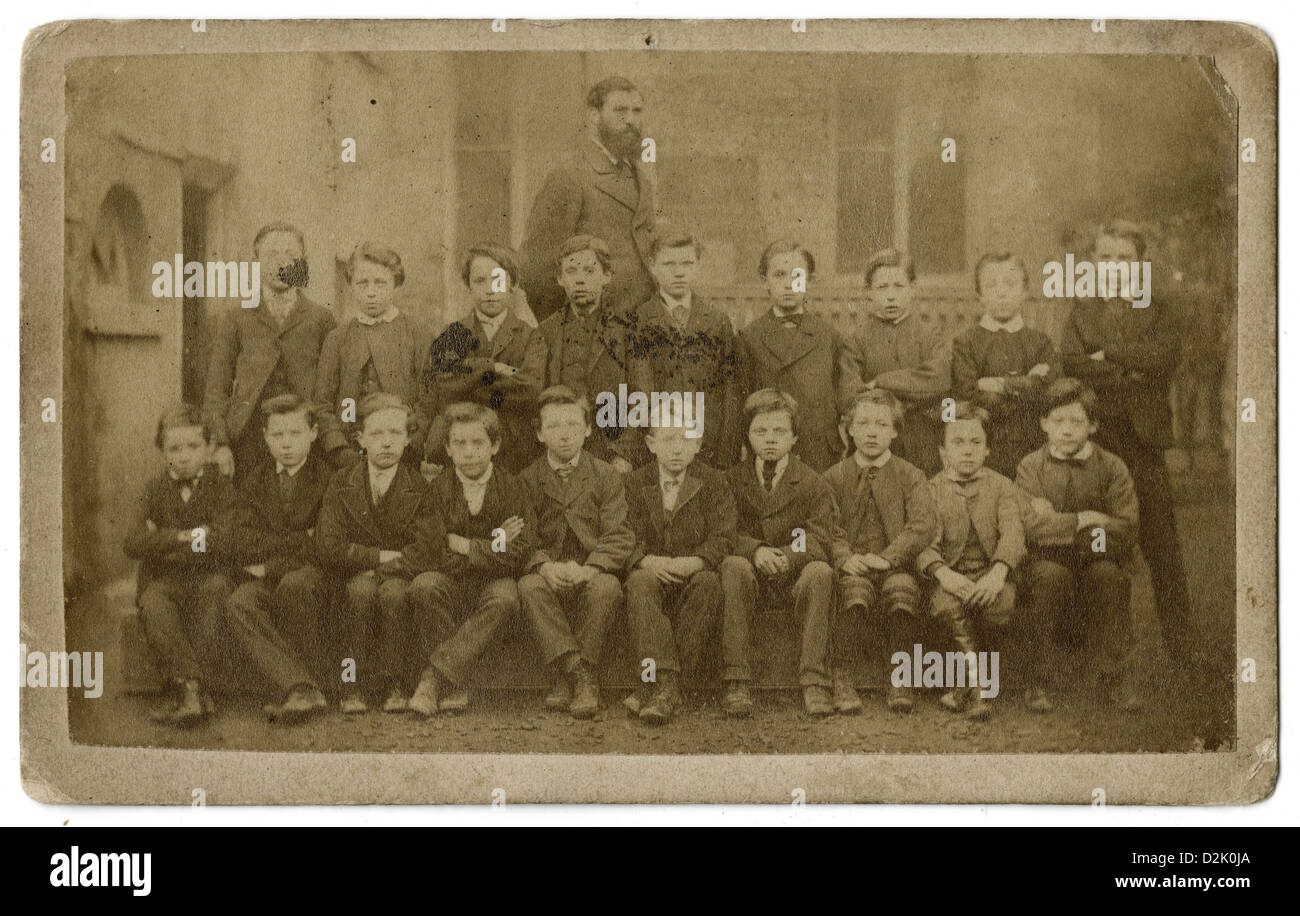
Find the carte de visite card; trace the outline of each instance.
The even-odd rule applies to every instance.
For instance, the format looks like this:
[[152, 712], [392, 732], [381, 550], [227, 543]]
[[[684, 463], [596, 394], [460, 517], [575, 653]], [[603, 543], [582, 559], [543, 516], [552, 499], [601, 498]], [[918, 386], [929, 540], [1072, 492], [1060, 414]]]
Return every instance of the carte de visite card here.
[[1276, 226], [1277, 60], [1268, 36], [1247, 24], [1129, 21], [180, 21], [56, 22], [29, 34], [21, 66], [21, 721], [23, 786], [39, 801], [111, 804], [915, 803], [1244, 804], [1269, 796], [1278, 771]]

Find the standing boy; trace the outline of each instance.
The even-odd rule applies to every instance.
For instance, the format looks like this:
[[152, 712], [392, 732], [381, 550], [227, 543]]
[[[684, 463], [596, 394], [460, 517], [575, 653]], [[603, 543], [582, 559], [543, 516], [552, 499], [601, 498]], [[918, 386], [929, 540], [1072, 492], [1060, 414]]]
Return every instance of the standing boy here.
[[435, 565], [443, 540], [443, 522], [424, 478], [416, 468], [400, 459], [416, 427], [413, 409], [394, 394], [383, 392], [366, 396], [358, 407], [359, 439], [366, 459], [336, 473], [325, 493], [315, 533], [316, 548], [323, 567], [346, 578], [342, 610], [341, 659], [345, 660], [341, 710], [346, 714], [362, 714], [368, 709], [364, 690], [387, 689], [384, 711], [397, 713], [406, 709], [407, 695], [412, 677], [407, 599], [412, 578]]
[[597, 672], [607, 632], [624, 599], [620, 578], [633, 548], [633, 533], [627, 519], [627, 504], [621, 477], [611, 466], [589, 455], [582, 447], [591, 432], [590, 407], [586, 399], [562, 385], [543, 390], [539, 398], [536, 436], [546, 451], [521, 474], [525, 489], [532, 495], [537, 521], [537, 549], [528, 563], [528, 574], [518, 581], [521, 603], [547, 664], [555, 674], [555, 686], [545, 700], [547, 708], [568, 709], [575, 718], [591, 718], [599, 707]]
[[[1030, 548], [1027, 578], [1030, 619], [1040, 628], [1037, 637], [1041, 649], [1034, 655], [1042, 666], [1049, 636], [1071, 606], [1081, 611], [1067, 618], [1085, 627], [1089, 654], [1097, 683], [1121, 709], [1136, 708], [1138, 701], [1127, 685], [1125, 666], [1131, 628], [1129, 579], [1124, 567], [1136, 539], [1138, 524], [1138, 503], [1131, 476], [1121, 460], [1090, 440], [1097, 429], [1095, 393], [1076, 379], [1064, 378], [1052, 384], [1046, 392], [1041, 421], [1048, 443], [1020, 461], [1016, 482], [1031, 499], [1026, 525]], [[1031, 710], [1048, 713], [1054, 707], [1044, 688], [1046, 671], [1040, 666], [1026, 699]]]
[[[512, 474], [520, 473], [537, 455], [538, 449], [533, 426], [536, 398], [541, 389], [546, 367], [546, 340], [540, 332], [522, 321], [511, 307], [519, 271], [513, 251], [491, 243], [473, 246], [462, 261], [461, 277], [474, 303], [471, 315], [453, 322], [434, 340], [430, 353], [430, 376], [422, 402], [421, 412], [432, 418], [435, 427], [444, 409], [455, 402], [477, 403], [496, 411], [502, 427], [502, 448], [494, 463]], [[447, 431], [436, 427], [422, 447], [433, 463], [441, 463], [444, 456], [437, 451]]]
[[828, 659], [831, 617], [835, 593], [834, 575], [829, 563], [834, 530], [834, 502], [829, 484], [791, 452], [799, 436], [799, 411], [793, 397], [773, 389], [763, 389], [750, 396], [743, 406], [752, 461], [740, 462], [727, 472], [737, 508], [738, 524], [735, 554], [722, 561], [720, 576], [724, 598], [723, 645], [724, 712], [732, 716], [748, 716], [753, 706], [749, 693], [749, 624], [760, 594], [769, 602], [792, 605], [800, 633], [799, 683], [803, 689], [805, 709], [813, 717], [832, 713]]
[[271, 398], [262, 405], [263, 434], [272, 458], [243, 477], [230, 550], [233, 562], [244, 567], [251, 577], [238, 586], [226, 605], [226, 619], [233, 641], [276, 691], [279, 704], [272, 710], [275, 720], [294, 724], [325, 709], [327, 703], [318, 681], [325, 663], [321, 645], [321, 609], [328, 606], [329, 590], [310, 541], [332, 472], [313, 447], [318, 432], [311, 404], [292, 394]]
[[149, 482], [142, 497], [142, 518], [124, 542], [126, 556], [140, 561], [136, 594], [145, 634], [166, 685], [172, 690], [176, 701], [169, 709], [153, 714], [154, 721], [184, 727], [195, 725], [213, 710], [201, 683], [219, 640], [219, 628], [224, 605], [232, 585], [217, 553], [224, 550], [227, 533], [216, 526], [226, 524], [236, 501], [231, 482], [208, 463], [214, 449], [210, 429], [198, 408], [182, 403], [165, 411], [158, 420], [155, 442], [166, 466], [160, 475]]
[[1027, 293], [1028, 275], [1022, 260], [1010, 253], [982, 255], [976, 266], [975, 279], [984, 313], [978, 324], [960, 333], [952, 342], [952, 384], [959, 398], [970, 400], [990, 413], [993, 427], [988, 466], [1004, 476], [1013, 476], [1020, 458], [1041, 444], [1042, 434], [1038, 424], [1038, 410], [1044, 389], [1060, 374], [1059, 358], [1051, 341], [1043, 332], [1026, 326], [1021, 311]]
[[698, 677], [707, 645], [716, 632], [723, 600], [717, 568], [732, 550], [736, 535], [736, 514], [732, 495], [723, 473], [695, 460], [702, 440], [687, 436], [679, 418], [666, 409], [648, 432], [646, 443], [655, 460], [627, 478], [629, 513], [635, 537], [626, 585], [628, 613], [634, 646], [643, 666], [642, 677], [653, 671], [652, 680], [626, 705], [645, 722], [656, 726], [670, 721], [681, 704], [681, 679]]
[[[933, 494], [921, 470], [890, 453], [902, 407], [892, 394], [880, 388], [859, 393], [846, 411], [845, 420], [855, 453], [830, 469], [825, 476], [835, 498], [837, 525], [831, 554], [839, 577], [840, 606], [834, 634], [833, 706], [840, 713], [856, 713], [863, 707], [847, 673], [850, 645], [848, 621], [856, 614], [877, 614], [886, 618], [890, 651], [911, 651], [919, 630], [919, 587], [913, 572], [917, 557], [932, 541], [936, 524]], [[889, 710], [906, 713], [912, 710], [912, 689], [891, 682], [885, 699]]]
[[446, 527], [438, 569], [420, 575], [412, 585], [419, 616], [417, 644], [427, 661], [409, 707], [426, 718], [441, 711], [462, 712], [469, 706], [467, 682], [478, 659], [495, 641], [500, 628], [518, 612], [520, 604], [517, 582], [537, 546], [536, 525], [530, 492], [520, 479], [497, 467], [493, 460], [501, 447], [501, 426], [495, 412], [479, 404], [460, 403], [449, 406], [441, 419], [446, 432], [445, 452], [452, 462], [434, 478], [431, 487], [436, 508]]
[[815, 270], [814, 255], [796, 242], [776, 241], [769, 245], [760, 258], [758, 270], [767, 287], [772, 307], [740, 333], [743, 370], [742, 390], [745, 395], [766, 387], [789, 393], [803, 409], [802, 432], [794, 452], [816, 471], [826, 471], [843, 453], [836, 399], [838, 391], [842, 344], [838, 332], [822, 318], [805, 310], [807, 291]]

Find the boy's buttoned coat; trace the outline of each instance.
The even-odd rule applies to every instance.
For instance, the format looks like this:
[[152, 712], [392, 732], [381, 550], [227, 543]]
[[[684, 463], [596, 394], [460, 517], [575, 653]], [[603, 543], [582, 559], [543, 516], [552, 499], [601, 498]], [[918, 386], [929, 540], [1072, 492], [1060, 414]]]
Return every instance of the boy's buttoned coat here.
[[835, 569], [839, 569], [852, 554], [861, 552], [856, 545], [864, 518], [862, 511], [864, 493], [859, 488], [868, 486], [881, 518], [888, 543], [880, 555], [899, 570], [910, 571], [918, 555], [932, 543], [937, 520], [933, 494], [928, 481], [919, 469], [894, 455], [872, 477], [851, 455], [828, 470], [824, 476], [832, 491], [836, 507], [836, 534], [832, 551]]
[[[783, 474], [770, 493], [763, 490], [753, 459], [735, 464], [727, 473], [737, 507], [737, 524], [736, 555], [751, 561], [758, 546], [768, 546], [780, 550], [790, 563], [791, 572], [795, 577], [810, 561], [830, 562], [834, 530], [834, 498], [830, 487], [820, 474], [792, 454]], [[805, 531], [805, 551], [795, 551], [792, 546], [796, 527]]]
[[930, 546], [919, 555], [916, 565], [918, 572], [924, 573], [935, 562], [952, 567], [961, 559], [972, 524], [990, 565], [1001, 560], [1011, 572], [1018, 567], [1026, 553], [1025, 533], [1022, 521], [1023, 496], [1011, 480], [985, 467], [979, 472], [975, 496], [968, 498], [944, 472], [931, 479], [938, 519], [938, 529]]
[[623, 573], [633, 548], [633, 532], [628, 520], [628, 509], [622, 477], [610, 465], [583, 452], [567, 481], [562, 480], [550, 466], [545, 455], [535, 460], [520, 476], [525, 488], [532, 496], [538, 520], [537, 547], [527, 567], [534, 570], [545, 562], [564, 562], [571, 558], [558, 556], [554, 547], [565, 540], [564, 525], [587, 554], [578, 561], [616, 575]]
[[630, 519], [635, 537], [635, 545], [629, 560], [629, 567], [634, 568], [645, 555], [674, 557], [699, 556], [710, 570], [716, 570], [722, 560], [732, 552], [736, 537], [736, 511], [730, 487], [722, 472], [696, 461], [688, 466], [672, 513], [664, 511], [658, 464], [653, 462], [631, 473], [626, 480]]
[[361, 461], [335, 474], [324, 496], [314, 535], [316, 550], [325, 570], [348, 576], [379, 567], [380, 550], [400, 551], [402, 556], [380, 568], [384, 576], [408, 579], [435, 566], [445, 549], [445, 529], [429, 486], [418, 470], [404, 462], [399, 462], [394, 478], [377, 506], [372, 504], [368, 462]]

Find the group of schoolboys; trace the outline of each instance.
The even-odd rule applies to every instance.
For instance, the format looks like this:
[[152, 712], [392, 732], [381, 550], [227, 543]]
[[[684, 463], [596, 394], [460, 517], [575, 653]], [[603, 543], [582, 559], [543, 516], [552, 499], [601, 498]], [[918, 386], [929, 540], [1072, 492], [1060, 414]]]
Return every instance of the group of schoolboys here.
[[[984, 255], [974, 273], [985, 315], [948, 346], [910, 307], [915, 274], [905, 256], [881, 251], [866, 267], [866, 309], [847, 336], [804, 307], [815, 258], [795, 242], [773, 242], [758, 264], [772, 306], [739, 333], [692, 286], [702, 248], [691, 235], [660, 233], [650, 255], [659, 295], [628, 313], [607, 309], [601, 294], [611, 278], [609, 249], [599, 239], [577, 235], [562, 247], [556, 272], [568, 304], [534, 329], [512, 309], [519, 270], [508, 248], [476, 245], [461, 266], [474, 311], [430, 340], [392, 304], [404, 274], [396, 253], [367, 243], [347, 263], [359, 317], [334, 328], [292, 284], [292, 269], [272, 270], [262, 304], [222, 325], [204, 412], [182, 404], [161, 416], [156, 437], [166, 469], [146, 490], [144, 518], [125, 546], [141, 562], [139, 602], [146, 634], [175, 696], [158, 720], [189, 726], [212, 712], [202, 678], [216, 655], [240, 655], [275, 691], [268, 715], [297, 723], [328, 707], [327, 688], [348, 715], [381, 708], [427, 716], [466, 709], [472, 671], [512, 616], [523, 614], [554, 680], [545, 706], [589, 718], [600, 708], [598, 672], [610, 627], [624, 607], [642, 685], [623, 705], [647, 724], [668, 722], [682, 705], [682, 688], [720, 663], [725, 713], [742, 717], [752, 712], [750, 624], [758, 607], [788, 608], [799, 631], [799, 680], [808, 714], [854, 713], [863, 707], [849, 672], [861, 618], [883, 619], [890, 650], [911, 651], [929, 611], [972, 665], [968, 682], [943, 694], [944, 706], [981, 719], [990, 711], [975, 681], [974, 654], [1016, 624], [1029, 640], [1026, 702], [1033, 711], [1050, 712], [1047, 640], [1082, 633], [1099, 683], [1123, 706], [1135, 702], [1123, 679], [1129, 635], [1128, 556], [1153, 505], [1162, 540], [1141, 542], [1156, 579], [1167, 586], [1161, 618], [1167, 631], [1186, 618], [1186, 597], [1158, 431], [1140, 425], [1177, 360], [1163, 317], [1119, 300], [1075, 304], [1065, 338], [1065, 366], [1094, 385], [1063, 377], [1056, 347], [1021, 317], [1029, 274], [1013, 254]], [[623, 386], [639, 392], [705, 392], [702, 436], [686, 428], [678, 400], [644, 428], [593, 423], [595, 397]], [[317, 371], [308, 384], [283, 341], [306, 323], [321, 338]], [[301, 234], [279, 223], [258, 234], [288, 265], [303, 257]], [[1108, 226], [1097, 241], [1115, 261], [1141, 257], [1141, 236]], [[885, 701], [897, 713], [913, 708], [913, 688], [890, 682]], [[259, 413], [262, 453], [229, 422]], [[248, 351], [266, 368], [259, 384], [240, 383]], [[1139, 488], [1118, 453], [1143, 470]]]

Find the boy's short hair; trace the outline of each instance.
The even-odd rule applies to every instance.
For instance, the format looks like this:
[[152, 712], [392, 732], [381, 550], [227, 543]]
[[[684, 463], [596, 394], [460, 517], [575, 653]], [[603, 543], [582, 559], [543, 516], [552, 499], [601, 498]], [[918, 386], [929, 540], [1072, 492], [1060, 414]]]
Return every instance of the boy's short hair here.
[[388, 269], [393, 276], [394, 287], [399, 287], [403, 284], [405, 276], [403, 266], [399, 255], [392, 249], [368, 241], [360, 244], [353, 250], [345, 266], [345, 277], [351, 284], [357, 264], [362, 261], [367, 261]]
[[904, 415], [904, 409], [897, 397], [887, 390], [880, 388], [874, 388], [858, 392], [848, 404], [842, 413], [842, 418], [847, 426], [851, 424], [856, 414], [858, 404], [875, 404], [885, 406], [890, 410], [893, 423], [896, 430], [901, 429]]
[[794, 241], [781, 239], [772, 242], [764, 250], [760, 258], [758, 269], [759, 277], [766, 277], [771, 259], [778, 255], [797, 252], [804, 258], [809, 279], [815, 274], [815, 259], [811, 252], [799, 243]]
[[360, 429], [364, 432], [367, 417], [383, 410], [398, 409], [405, 411], [407, 419], [406, 425], [408, 434], [414, 433], [417, 428], [416, 419], [412, 407], [401, 397], [390, 392], [374, 392], [363, 397], [357, 407], [357, 422]]
[[282, 221], [274, 221], [262, 226], [255, 235], [253, 242], [253, 253], [257, 254], [260, 244], [265, 236], [275, 232], [286, 232], [295, 236], [299, 244], [302, 256], [306, 257], [305, 242], [303, 234], [295, 225]]
[[492, 260], [507, 274], [512, 288], [518, 284], [519, 272], [518, 258], [515, 252], [508, 247], [491, 243], [476, 243], [467, 252], [461, 263], [461, 277], [465, 286], [469, 286], [472, 263], [477, 258], [482, 257]]
[[444, 426], [444, 437], [449, 441], [451, 428], [455, 424], [469, 424], [478, 423], [483, 426], [491, 443], [496, 444], [500, 442], [502, 437], [500, 421], [495, 411], [483, 405], [471, 402], [458, 402], [450, 405], [445, 409], [442, 415]]
[[316, 425], [316, 405], [293, 393], [288, 393], [272, 397], [263, 402], [260, 409], [262, 416], [262, 427], [265, 431], [269, 426], [270, 418], [275, 415], [285, 415], [300, 412], [304, 414], [309, 427]]
[[613, 93], [618, 91], [640, 93], [638, 87], [625, 77], [619, 76], [611, 76], [602, 80], [591, 87], [586, 98], [587, 107], [601, 111], [608, 96]]
[[587, 398], [565, 385], [555, 385], [547, 388], [540, 392], [537, 401], [537, 409], [533, 417], [534, 429], [539, 430], [541, 425], [541, 414], [544, 407], [552, 405], [572, 405], [579, 406], [582, 412], [584, 423], [591, 424], [591, 405]]
[[557, 271], [565, 258], [586, 250], [592, 251], [606, 273], [612, 274], [612, 256], [607, 244], [599, 238], [589, 235], [575, 235], [566, 240], [561, 247], [556, 260], [556, 267]]
[[212, 437], [211, 426], [199, 407], [189, 403], [184, 402], [171, 405], [160, 414], [157, 425], [155, 440], [156, 447], [162, 450], [166, 431], [174, 428], [189, 427], [200, 427], [205, 441], [211, 441]]
[[756, 391], [747, 398], [743, 406], [745, 435], [748, 436], [748, 431], [755, 417], [764, 413], [785, 412], [789, 417], [793, 434], [797, 436], [799, 431], [799, 410], [797, 402], [791, 395], [773, 388], [765, 388]]
[[1141, 260], [1144, 256], [1147, 243], [1144, 235], [1136, 224], [1121, 220], [1114, 220], [1100, 225], [1093, 238], [1092, 249], [1095, 253], [1097, 239], [1104, 236], [1126, 239], [1134, 245], [1136, 257]]
[[952, 419], [944, 423], [944, 439], [946, 443], [947, 428], [956, 421], [974, 421], [979, 422], [986, 436], [990, 430], [991, 416], [987, 410], [968, 401], [962, 400], [954, 404]]
[[982, 293], [980, 277], [982, 270], [986, 265], [1013, 262], [1020, 271], [1026, 290], [1029, 286], [1029, 275], [1026, 265], [1019, 256], [1009, 251], [987, 252], [980, 257], [975, 266], [974, 275], [977, 294]]
[[652, 240], [649, 252], [649, 259], [652, 264], [660, 252], [665, 249], [687, 247], [693, 248], [697, 260], [703, 255], [703, 246], [699, 239], [689, 232], [673, 229], [668, 229], [657, 233]]
[[864, 286], [870, 288], [875, 271], [885, 267], [897, 267], [903, 269], [910, 284], [915, 282], [916, 276], [914, 264], [907, 255], [892, 248], [888, 248], [876, 252], [869, 257], [864, 272]]
[[1097, 416], [1097, 398], [1095, 392], [1087, 385], [1078, 379], [1070, 377], [1062, 377], [1051, 383], [1045, 391], [1039, 414], [1041, 418], [1045, 418], [1055, 409], [1077, 403], [1083, 408], [1089, 421], [1096, 422]]

